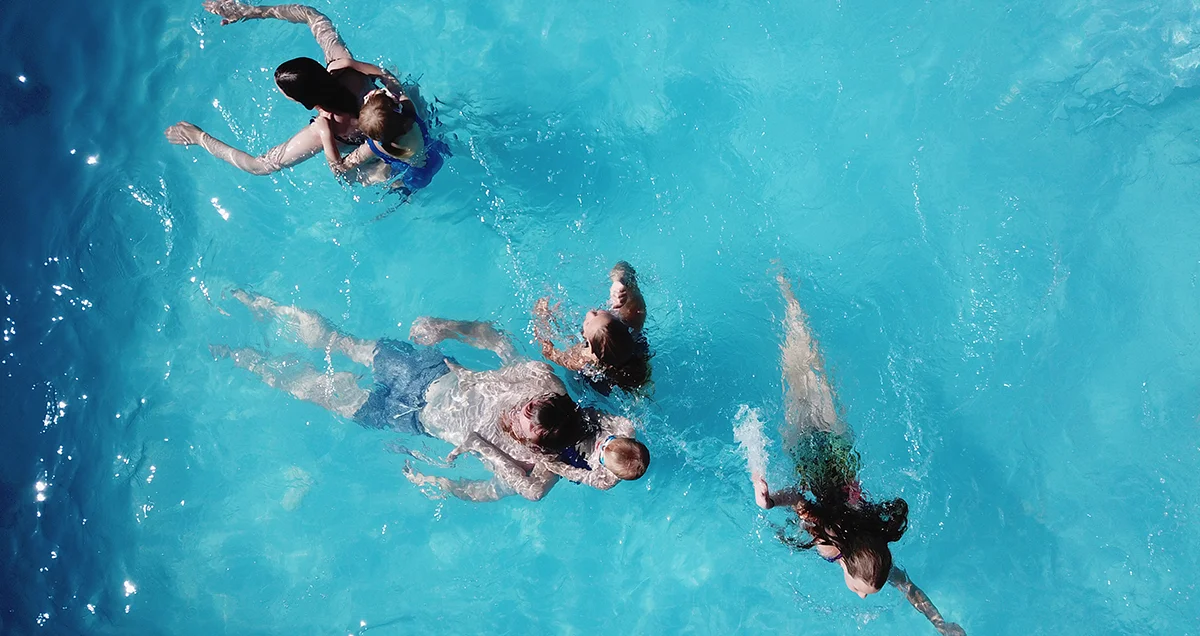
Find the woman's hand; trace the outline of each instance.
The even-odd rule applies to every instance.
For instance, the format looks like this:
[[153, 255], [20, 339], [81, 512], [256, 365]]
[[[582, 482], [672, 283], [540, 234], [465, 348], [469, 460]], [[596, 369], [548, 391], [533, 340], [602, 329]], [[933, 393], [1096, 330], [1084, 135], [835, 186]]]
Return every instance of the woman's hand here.
[[199, 144], [202, 138], [205, 133], [193, 124], [186, 122], [180, 122], [166, 129], [165, 134], [168, 141], [173, 144], [187, 146]]
[[966, 632], [962, 627], [955, 623], [950, 623], [944, 622], [935, 626], [943, 636], [966, 636]]
[[756, 503], [762, 508], [768, 510], [774, 507], [775, 504], [770, 495], [768, 486], [764, 476], [760, 475], [753, 475], [752, 479], [754, 486]]
[[552, 315], [552, 310], [550, 306], [548, 297], [543, 297], [536, 301], [532, 312], [535, 317], [545, 320], [549, 320]]
[[472, 431], [464, 441], [464, 442], [453, 450], [447, 455], [445, 460], [447, 464], [453, 464], [461, 454], [475, 450], [478, 441], [481, 437], [477, 431]]
[[223, 26], [244, 20], [252, 16], [256, 8], [250, 5], [245, 4], [235, 0], [206, 0], [203, 4], [204, 9], [222, 18], [221, 25]]

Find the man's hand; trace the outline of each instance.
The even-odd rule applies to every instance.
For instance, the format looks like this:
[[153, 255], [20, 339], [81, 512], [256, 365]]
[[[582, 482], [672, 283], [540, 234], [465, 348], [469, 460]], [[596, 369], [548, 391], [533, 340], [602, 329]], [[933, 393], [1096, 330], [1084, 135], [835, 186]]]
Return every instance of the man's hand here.
[[[450, 488], [450, 481], [444, 477], [436, 476], [428, 476], [416, 471], [412, 467], [411, 462], [406, 461], [403, 471], [404, 476], [412, 483], [417, 486], [431, 499], [445, 499]], [[425, 486], [432, 487], [427, 491]]]
[[233, 0], [206, 0], [203, 4], [204, 9], [222, 18], [221, 25], [223, 26], [244, 20], [251, 15], [255, 8], [249, 5]]
[[447, 464], [453, 464], [461, 454], [475, 450], [477, 446], [477, 441], [481, 438], [478, 432], [472, 431], [464, 441], [464, 442], [453, 450], [447, 455], [445, 460]]

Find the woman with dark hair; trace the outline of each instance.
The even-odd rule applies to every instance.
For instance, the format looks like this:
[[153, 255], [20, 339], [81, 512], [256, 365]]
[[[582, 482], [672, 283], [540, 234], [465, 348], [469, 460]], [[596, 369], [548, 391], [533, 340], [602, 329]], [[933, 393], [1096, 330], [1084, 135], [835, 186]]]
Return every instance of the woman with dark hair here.
[[894, 563], [888, 544], [899, 540], [907, 529], [908, 505], [902, 498], [873, 502], [864, 495], [857, 474], [861, 458], [854, 449], [853, 434], [839, 415], [832, 389], [826, 382], [820, 353], [789, 282], [782, 274], [777, 278], [787, 305], [782, 356], [786, 425], [782, 428], [783, 446], [795, 462], [798, 484], [793, 488], [770, 492], [760, 465], [751, 469], [757, 504], [765, 509], [786, 505], [797, 514], [790, 525], [806, 534], [808, 539], [781, 532], [781, 540], [795, 549], [814, 549], [823, 560], [840, 565], [847, 588], [863, 598], [880, 590], [890, 581], [943, 634], [964, 634], [960, 626], [946, 622], [925, 594]]
[[379, 79], [392, 90], [400, 91], [400, 84], [391, 74], [377, 66], [355, 60], [328, 18], [311, 7], [300, 5], [252, 6], [233, 0], [207, 0], [204, 9], [222, 17], [221, 25], [225, 25], [244, 20], [273, 18], [308, 25], [327, 59], [325, 65], [308, 57], [295, 58], [280, 65], [275, 72], [276, 84], [287, 97], [318, 113], [308, 125], [290, 139], [257, 157], [224, 143], [189, 122], [180, 122], [168, 128], [165, 133], [169, 142], [179, 145], [199, 145], [213, 155], [251, 174], [265, 175], [296, 165], [318, 154], [322, 148], [321, 131], [328, 131], [335, 142], [347, 147], [356, 147], [366, 141], [358, 125], [359, 113], [366, 96], [376, 88], [375, 80]]
[[627, 391], [633, 391], [647, 384], [650, 378], [649, 348], [642, 331], [646, 316], [645, 302], [637, 283], [636, 272], [628, 262], [620, 261], [610, 270], [610, 309], [593, 309], [584, 316], [581, 332], [583, 341], [563, 350], [554, 347], [551, 323], [554, 317], [547, 298], [538, 299], [533, 311], [535, 336], [541, 345], [544, 356], [549, 360], [578, 373], [587, 383], [604, 395], [610, 394], [613, 387], [619, 387]]

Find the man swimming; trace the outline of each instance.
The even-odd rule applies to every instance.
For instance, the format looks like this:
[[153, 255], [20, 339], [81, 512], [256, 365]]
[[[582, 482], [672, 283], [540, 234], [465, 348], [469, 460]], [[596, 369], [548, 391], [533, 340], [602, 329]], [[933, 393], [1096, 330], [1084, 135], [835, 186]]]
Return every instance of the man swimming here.
[[[493, 501], [515, 493], [535, 502], [545, 496], [560, 477], [552, 471], [559, 453], [586, 435], [586, 426], [597, 430], [633, 427], [626, 419], [591, 409], [580, 409], [570, 398], [548, 364], [519, 359], [511, 342], [489, 323], [422, 318], [415, 321], [409, 333], [412, 343], [386, 339], [371, 342], [339, 331], [319, 314], [280, 304], [267, 297], [237, 290], [232, 295], [254, 312], [289, 322], [299, 342], [313, 349], [339, 354], [370, 369], [375, 383], [370, 391], [357, 385], [357, 375], [344, 371], [325, 373], [304, 362], [273, 360], [255, 349], [213, 346], [216, 357], [231, 357], [236, 365], [257, 374], [268, 384], [368, 427], [429, 435], [456, 445], [448, 460], [468, 451], [478, 454], [495, 476], [489, 480], [456, 480], [422, 475], [406, 466], [405, 475], [416, 484], [434, 486], [446, 494], [470, 501]], [[465, 368], [439, 351], [434, 345], [451, 338], [496, 353], [504, 364], [500, 369], [476, 372]]]
[[233, 0], [208, 0], [203, 5], [206, 10], [222, 17], [222, 25], [253, 19], [277, 19], [308, 25], [325, 57], [325, 64], [306, 57], [297, 58], [281, 64], [274, 73], [277, 86], [290, 99], [319, 112], [312, 122], [290, 139], [257, 157], [229, 145], [188, 122], [180, 122], [168, 128], [165, 133], [169, 143], [186, 146], [199, 145], [213, 155], [251, 174], [267, 175], [298, 164], [318, 154], [322, 150], [321, 132], [327, 130], [336, 144], [353, 148], [365, 142], [366, 138], [359, 127], [360, 110], [367, 95], [376, 89], [375, 81], [379, 80], [392, 91], [401, 91], [400, 83], [392, 74], [377, 66], [355, 60], [329, 19], [312, 7], [296, 4], [268, 6], [252, 6]]

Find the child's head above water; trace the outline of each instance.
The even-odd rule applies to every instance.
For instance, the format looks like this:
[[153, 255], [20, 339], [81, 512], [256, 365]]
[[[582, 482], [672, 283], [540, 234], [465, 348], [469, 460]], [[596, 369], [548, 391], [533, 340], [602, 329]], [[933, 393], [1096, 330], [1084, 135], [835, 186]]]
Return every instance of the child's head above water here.
[[649, 379], [648, 355], [643, 343], [639, 343], [633, 332], [625, 323], [608, 311], [600, 310], [592, 310], [586, 315], [583, 323], [582, 334], [589, 350], [605, 373], [615, 384], [627, 390], [631, 390], [646, 384]]
[[377, 142], [388, 144], [407, 134], [416, 122], [415, 108], [409, 99], [400, 103], [384, 90], [376, 90], [369, 95], [359, 111], [359, 128], [369, 137]]
[[601, 445], [600, 456], [600, 463], [607, 469], [622, 480], [636, 480], [643, 476], [651, 459], [647, 447], [634, 438], [613, 436], [609, 436]]

